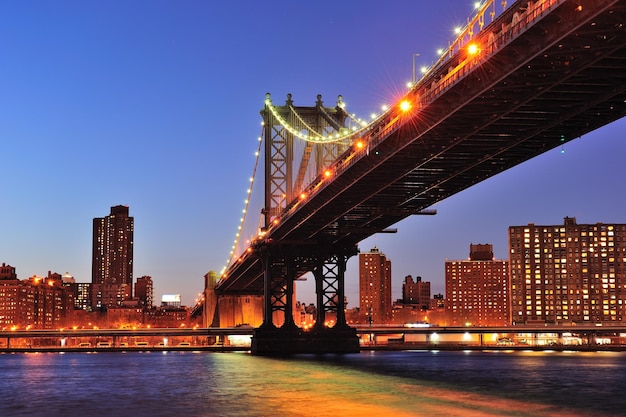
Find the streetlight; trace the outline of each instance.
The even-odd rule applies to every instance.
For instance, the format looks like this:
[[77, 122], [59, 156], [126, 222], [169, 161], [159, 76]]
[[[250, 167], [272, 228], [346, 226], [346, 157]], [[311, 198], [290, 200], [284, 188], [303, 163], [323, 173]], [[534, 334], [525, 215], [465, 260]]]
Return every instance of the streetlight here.
[[421, 55], [418, 53], [414, 53], [412, 56], [412, 84], [415, 85], [416, 81], [416, 76], [415, 59], [417, 57]]

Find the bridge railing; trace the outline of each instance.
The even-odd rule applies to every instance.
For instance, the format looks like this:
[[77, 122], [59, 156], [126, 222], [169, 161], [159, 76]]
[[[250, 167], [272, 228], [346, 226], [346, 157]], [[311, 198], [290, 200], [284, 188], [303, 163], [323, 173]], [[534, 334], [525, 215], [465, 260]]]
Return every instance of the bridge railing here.
[[[419, 89], [420, 105], [424, 106], [432, 102], [462, 79], [483, 61], [511, 43], [517, 37], [563, 2], [565, 0], [539, 0], [534, 2], [528, 2], [528, 8], [523, 12], [518, 12], [513, 9], [509, 9], [508, 13], [504, 13], [497, 19], [495, 24], [490, 25], [473, 39], [480, 50], [474, 57], [462, 61], [454, 67], [450, 67], [454, 61], [449, 59], [436, 63], [435, 67], [438, 71], [433, 72], [414, 88]], [[441, 71], [449, 71], [440, 80]], [[494, 32], [499, 22], [500, 26], [498, 31]], [[459, 50], [459, 54], [463, 52]]]

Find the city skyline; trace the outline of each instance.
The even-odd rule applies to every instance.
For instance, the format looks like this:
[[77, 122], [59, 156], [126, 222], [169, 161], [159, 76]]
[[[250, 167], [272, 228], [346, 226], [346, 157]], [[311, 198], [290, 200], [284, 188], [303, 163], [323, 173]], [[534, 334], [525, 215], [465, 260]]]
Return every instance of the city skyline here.
[[[79, 283], [91, 281], [91, 221], [113, 205], [129, 205], [136, 219], [134, 276], [153, 276], [157, 301], [162, 294], [181, 294], [184, 305], [191, 305], [203, 286], [203, 274], [223, 269], [236, 232], [253, 165], [265, 92], [270, 92], [275, 103], [282, 103], [289, 92], [297, 105], [312, 105], [318, 93], [329, 106], [342, 94], [348, 110], [364, 118], [398, 96], [411, 78], [413, 58], [419, 66], [433, 63], [438, 49], [454, 39], [453, 28], [466, 22], [474, 2], [448, 1], [433, 3], [398, 2], [394, 9], [381, 2], [366, 2], [357, 8], [325, 1], [311, 5], [279, 1], [271, 5], [249, 4], [244, 14], [236, 4], [124, 2], [88, 3], [74, 1], [1, 4], [2, 61], [11, 63], [0, 68], [0, 84], [4, 97], [0, 119], [1, 150], [7, 164], [1, 184], [8, 202], [1, 207], [3, 240], [0, 244], [0, 261], [15, 266], [20, 279], [49, 271], [72, 274]], [[398, 234], [372, 236], [358, 245], [363, 253], [376, 246], [393, 262], [393, 300], [400, 298], [402, 280], [406, 275], [421, 276], [432, 283], [432, 294], [444, 293], [444, 260], [466, 258], [470, 243], [492, 243], [496, 259], [508, 259], [507, 227], [529, 224], [559, 224], [565, 216], [576, 217], [579, 223], [625, 223], [622, 155], [626, 145], [621, 140], [626, 124], [622, 119], [595, 132], [553, 150], [433, 206], [438, 215], [409, 218], [397, 224]], [[358, 304], [358, 256], [349, 260], [345, 289], [350, 308]], [[314, 300], [312, 282], [298, 283], [297, 298], [307, 303]]]

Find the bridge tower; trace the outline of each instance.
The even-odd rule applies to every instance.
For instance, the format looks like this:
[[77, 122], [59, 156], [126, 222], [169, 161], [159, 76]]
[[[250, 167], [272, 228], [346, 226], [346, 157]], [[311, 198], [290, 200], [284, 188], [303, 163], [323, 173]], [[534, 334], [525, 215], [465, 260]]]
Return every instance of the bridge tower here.
[[[260, 354], [347, 352], [358, 352], [359, 345], [355, 330], [348, 326], [345, 319], [345, 303], [344, 278], [347, 260], [358, 252], [356, 246], [345, 248], [319, 242], [304, 241], [290, 242], [264, 240], [255, 248], [263, 263], [264, 285], [264, 322], [255, 332], [252, 343], [253, 353]], [[319, 94], [314, 107], [295, 107], [290, 93], [283, 106], [272, 106], [269, 93], [266, 97], [266, 104], [261, 113], [264, 122], [265, 204], [263, 212], [265, 231], [277, 220], [277, 216], [300, 198], [307, 185], [307, 176], [316, 176], [334, 162], [352, 144], [346, 140], [332, 140], [335, 134], [346, 129], [345, 123], [348, 117], [340, 95], [335, 107], [325, 107]], [[307, 332], [296, 326], [293, 315], [295, 281], [308, 272], [312, 273], [315, 279], [317, 316], [315, 327]], [[325, 327], [326, 316], [328, 312], [335, 313], [337, 323], [331, 328]]]

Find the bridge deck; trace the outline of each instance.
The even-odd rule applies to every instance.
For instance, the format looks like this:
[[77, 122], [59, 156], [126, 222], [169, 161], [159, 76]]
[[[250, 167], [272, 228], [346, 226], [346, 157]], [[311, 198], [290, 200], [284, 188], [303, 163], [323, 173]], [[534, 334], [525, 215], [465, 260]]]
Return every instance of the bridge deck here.
[[[415, 103], [412, 112], [403, 115], [397, 107], [371, 129], [366, 149], [348, 152], [333, 165], [335, 176], [330, 180], [321, 179], [311, 187], [306, 200], [296, 203], [284, 212], [279, 223], [268, 231], [264, 243], [332, 245], [349, 247], [413, 214], [475, 184], [551, 149], [623, 117], [626, 113], [626, 0], [539, 1], [534, 9], [527, 9], [528, 1], [518, 1], [476, 36], [475, 42], [480, 46], [480, 54], [469, 56], [463, 51], [430, 75], [405, 97]], [[262, 269], [258, 257], [250, 252], [233, 265], [218, 286], [218, 291], [233, 293], [262, 293]]]

